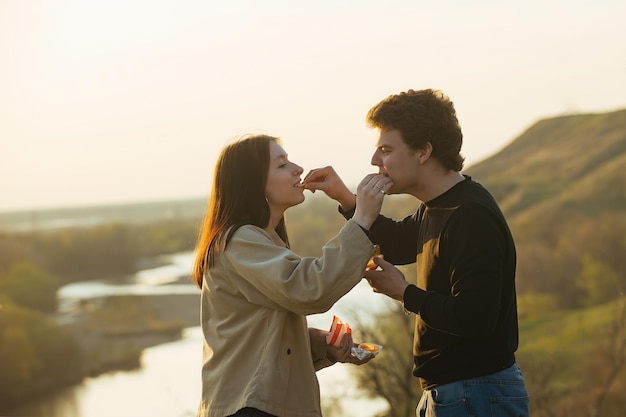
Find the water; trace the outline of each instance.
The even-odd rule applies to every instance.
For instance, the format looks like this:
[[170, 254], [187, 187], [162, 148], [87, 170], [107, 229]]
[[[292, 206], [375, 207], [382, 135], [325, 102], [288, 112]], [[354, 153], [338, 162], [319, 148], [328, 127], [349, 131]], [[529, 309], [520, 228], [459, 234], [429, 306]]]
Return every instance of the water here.
[[[185, 329], [181, 340], [163, 344], [144, 350], [140, 369], [110, 373], [93, 378], [87, 378], [81, 385], [69, 388], [52, 397], [29, 405], [11, 414], [17, 417], [135, 417], [139, 416], [162, 417], [194, 417], [199, 402], [202, 335], [199, 327]], [[190, 271], [193, 253], [180, 253], [167, 258], [169, 264], [140, 271], [124, 283], [117, 285], [101, 282], [86, 282], [71, 284], [59, 290], [60, 305], [67, 310], [78, 300], [109, 295], [137, 294], [141, 295], [194, 293], [199, 291], [191, 284], [173, 284]], [[348, 416], [371, 417], [387, 407], [384, 401], [364, 398], [355, 390], [347, 368], [355, 365], [337, 364], [317, 372], [322, 398], [341, 398], [340, 403]], [[342, 299], [328, 312], [308, 317], [309, 326], [328, 329], [334, 314], [344, 319], [356, 311], [373, 312], [386, 308], [392, 301], [381, 295], [373, 293], [369, 286], [363, 281]], [[358, 328], [353, 331], [358, 337]]]
[[108, 417], [112, 416], [123, 417], [127, 416], [174, 417], [194, 416], [200, 393], [200, 380], [199, 380], [201, 336], [200, 327], [185, 329], [182, 340], [163, 344], [144, 350], [142, 357], [142, 366], [139, 370], [109, 373], [95, 378], [87, 378], [82, 385], [70, 388], [53, 397], [21, 409], [17, 415], [27, 417]]

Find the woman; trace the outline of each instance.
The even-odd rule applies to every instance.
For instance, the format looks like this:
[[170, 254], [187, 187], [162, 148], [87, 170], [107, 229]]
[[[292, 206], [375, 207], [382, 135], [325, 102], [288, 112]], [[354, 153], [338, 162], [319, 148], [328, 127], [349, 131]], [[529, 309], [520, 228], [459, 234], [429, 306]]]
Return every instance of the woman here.
[[351, 356], [352, 337], [345, 337], [339, 349], [326, 345], [325, 331], [307, 328], [306, 315], [324, 312], [359, 282], [374, 248], [366, 233], [380, 210], [383, 195], [369, 183], [359, 185], [357, 211], [336, 236], [325, 244], [321, 258], [300, 257], [289, 249], [284, 217], [285, 210], [304, 201], [301, 179], [303, 169], [289, 160], [278, 139], [264, 135], [244, 138], [225, 147], [218, 159], [214, 174], [213, 188], [197, 245], [194, 272], [195, 283], [201, 288], [201, 323], [204, 339], [202, 377], [202, 395], [198, 417], [253, 416], [321, 417], [318, 381], [314, 371], [337, 362], [365, 363]]

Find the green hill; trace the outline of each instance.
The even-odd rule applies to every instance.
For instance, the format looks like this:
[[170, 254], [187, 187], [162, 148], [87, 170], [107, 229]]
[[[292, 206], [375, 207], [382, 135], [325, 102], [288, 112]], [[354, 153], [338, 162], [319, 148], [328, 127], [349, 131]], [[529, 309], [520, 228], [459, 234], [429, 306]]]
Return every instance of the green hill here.
[[591, 308], [572, 310], [563, 310], [523, 317], [520, 322], [520, 346], [517, 353], [518, 362], [524, 373], [534, 416], [557, 416], [566, 415], [580, 417], [597, 415], [612, 416], [623, 416], [626, 409], [623, 393], [626, 388], [626, 320], [624, 299]]

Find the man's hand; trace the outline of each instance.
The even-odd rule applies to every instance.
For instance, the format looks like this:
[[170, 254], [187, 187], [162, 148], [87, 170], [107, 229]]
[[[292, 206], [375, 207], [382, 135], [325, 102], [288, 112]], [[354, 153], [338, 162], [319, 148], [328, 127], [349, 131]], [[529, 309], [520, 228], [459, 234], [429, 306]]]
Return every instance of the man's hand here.
[[379, 256], [371, 258], [379, 269], [369, 269], [364, 272], [364, 277], [375, 292], [384, 294], [391, 298], [402, 302], [406, 288], [409, 285], [401, 271], [393, 265]]

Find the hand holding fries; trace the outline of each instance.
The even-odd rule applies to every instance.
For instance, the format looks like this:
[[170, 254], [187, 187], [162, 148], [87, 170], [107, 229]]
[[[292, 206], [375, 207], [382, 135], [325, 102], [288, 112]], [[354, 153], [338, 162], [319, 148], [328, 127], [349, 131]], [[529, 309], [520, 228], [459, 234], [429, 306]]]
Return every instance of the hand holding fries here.
[[384, 254], [383, 256], [378, 245], [375, 245], [374, 253], [372, 257], [367, 264], [366, 269], [368, 271], [372, 270], [376, 270], [378, 267], [376, 263], [374, 262], [374, 258], [377, 257], [384, 258]]

